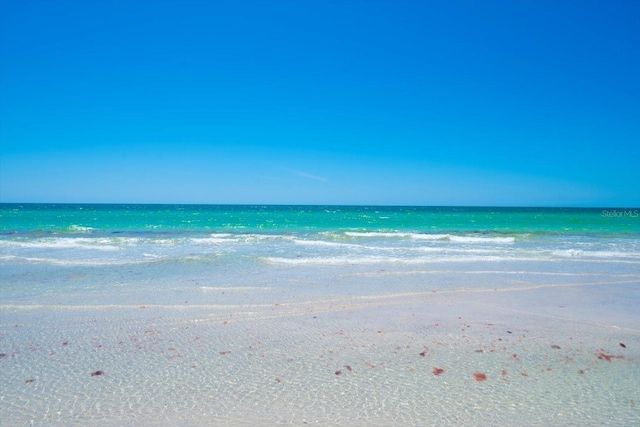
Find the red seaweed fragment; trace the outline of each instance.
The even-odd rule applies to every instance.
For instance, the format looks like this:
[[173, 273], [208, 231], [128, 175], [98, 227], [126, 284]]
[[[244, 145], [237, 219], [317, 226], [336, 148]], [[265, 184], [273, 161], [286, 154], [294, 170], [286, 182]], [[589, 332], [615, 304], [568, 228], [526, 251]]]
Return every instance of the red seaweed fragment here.
[[342, 371], [341, 370], [337, 370], [336, 372], [335, 370], [335, 375], [341, 375], [342, 373]]
[[473, 375], [476, 381], [479, 382], [486, 381], [487, 379], [487, 377], [485, 373], [479, 372], [475, 372]]
[[423, 352], [419, 353], [420, 356], [425, 357], [426, 355], [426, 351], [421, 351]]
[[444, 369], [436, 367], [434, 367], [432, 371], [433, 375], [438, 376], [444, 373]]
[[623, 359], [624, 357], [625, 356], [617, 355], [612, 355], [604, 353], [604, 351], [602, 351], [598, 353], [598, 359], [605, 360], [610, 363], [612, 359]]
[[24, 383], [28, 383], [27, 384], [35, 382], [35, 379], [28, 379], [24, 381], [26, 382]]
[[622, 348], [626, 348], [626, 345], [624, 343], [620, 342], [619, 344]]
[[100, 370], [98, 370], [92, 373], [91, 374], [92, 378], [94, 376], [100, 376], [104, 374], [104, 371]]
[[561, 349], [561, 347], [557, 345], [551, 345], [551, 348], [554, 349]]

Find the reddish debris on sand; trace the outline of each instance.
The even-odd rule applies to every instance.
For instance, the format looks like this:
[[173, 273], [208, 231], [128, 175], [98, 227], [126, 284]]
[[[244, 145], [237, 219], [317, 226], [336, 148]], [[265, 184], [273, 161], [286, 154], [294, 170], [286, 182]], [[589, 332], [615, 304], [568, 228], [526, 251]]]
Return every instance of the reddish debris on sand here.
[[342, 371], [341, 370], [337, 370], [336, 372], [335, 370], [335, 375], [341, 375], [342, 373]]
[[35, 379], [29, 379], [25, 380], [25, 383], [31, 383], [35, 382]]
[[488, 380], [486, 374], [479, 372], [475, 372], [473, 375], [476, 381], [480, 382]]
[[432, 373], [437, 376], [442, 375], [440, 374], [444, 373], [444, 369], [436, 367], [434, 367]]
[[624, 357], [625, 356], [617, 355], [609, 355], [604, 353], [604, 351], [602, 351], [598, 353], [598, 359], [605, 360], [610, 363], [612, 359], [623, 359]]
[[230, 353], [230, 351], [220, 351], [220, 353], [219, 351], [220, 355], [226, 355]]
[[554, 349], [561, 349], [561, 347], [557, 345], [551, 345], [551, 348]]
[[104, 374], [104, 371], [100, 370], [98, 370], [92, 373], [91, 374], [92, 378], [94, 376], [99, 376]]
[[426, 351], [424, 351], [418, 354], [421, 356], [424, 357], [426, 356]]
[[625, 344], [621, 342], [621, 343], [618, 344], [623, 348], [626, 348], [626, 345]]

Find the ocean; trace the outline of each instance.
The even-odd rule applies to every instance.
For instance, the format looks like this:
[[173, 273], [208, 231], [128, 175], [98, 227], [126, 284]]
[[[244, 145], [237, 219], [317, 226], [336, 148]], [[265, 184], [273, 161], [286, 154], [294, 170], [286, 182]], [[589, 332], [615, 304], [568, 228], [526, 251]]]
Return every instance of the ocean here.
[[277, 423], [343, 425], [631, 425], [640, 418], [640, 209], [339, 206], [37, 204], [0, 204], [0, 394], [0, 417], [7, 425], [48, 424], [109, 425], [272, 425]]

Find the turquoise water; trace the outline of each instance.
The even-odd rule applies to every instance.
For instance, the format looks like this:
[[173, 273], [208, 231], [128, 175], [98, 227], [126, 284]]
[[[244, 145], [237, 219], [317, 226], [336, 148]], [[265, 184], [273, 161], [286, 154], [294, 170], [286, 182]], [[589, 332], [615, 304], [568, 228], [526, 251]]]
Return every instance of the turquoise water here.
[[[640, 368], [640, 218], [636, 209], [560, 209], [310, 206], [86, 205], [1, 204], [0, 219], [0, 381], [4, 386], [0, 402], [0, 419], [10, 425], [273, 425], [278, 423], [340, 425], [631, 425], [638, 419]], [[485, 382], [474, 379], [478, 371], [488, 376]]]
[[[135, 269], [148, 279], [163, 283], [170, 277], [209, 274], [210, 281], [221, 282], [235, 275], [242, 277], [249, 272], [278, 273], [277, 267], [297, 267], [300, 275], [307, 268], [432, 268], [443, 263], [494, 263], [574, 262], [591, 263], [580, 267], [588, 269], [598, 262], [612, 266], [635, 265], [640, 261], [640, 219], [634, 209], [562, 209], [390, 207], [147, 205], [74, 205], [2, 204], [0, 208], [0, 261], [5, 298], [27, 294], [40, 294], [56, 280], [55, 288], [63, 293], [67, 282], [59, 278], [82, 273], [88, 287], [116, 278], [125, 269]], [[280, 283], [280, 277], [273, 277], [273, 283]], [[96, 269], [102, 269], [101, 274], [91, 274]]]
[[48, 232], [52, 233], [103, 232], [175, 232], [182, 231], [205, 232], [290, 232], [338, 230], [389, 231], [405, 231], [429, 233], [445, 232], [516, 233], [572, 233], [634, 235], [640, 233], [640, 209], [518, 208], [411, 207], [337, 206], [259, 206], [223, 205], [100, 205], [0, 204], [0, 232], [4, 234], [13, 233]]
[[454, 261], [521, 261], [578, 259], [623, 262], [637, 262], [640, 258], [640, 219], [635, 209], [563, 209], [391, 207], [146, 205], [27, 205], [5, 204], [0, 206], [0, 261], [6, 268], [84, 266], [157, 265], [171, 263], [176, 268], [181, 264], [244, 266], [248, 268], [265, 264], [316, 265], [400, 264], [413, 265]]

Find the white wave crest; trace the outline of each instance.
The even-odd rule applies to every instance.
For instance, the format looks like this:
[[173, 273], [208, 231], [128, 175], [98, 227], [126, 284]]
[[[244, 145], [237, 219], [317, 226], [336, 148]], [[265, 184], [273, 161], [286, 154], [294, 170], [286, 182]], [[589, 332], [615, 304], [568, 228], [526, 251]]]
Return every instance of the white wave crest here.
[[108, 251], [115, 250], [119, 250], [118, 246], [114, 245], [112, 240], [104, 239], [82, 238], [67, 238], [45, 238], [34, 240], [10, 240], [2, 241], [1, 246], [10, 247], [26, 248], [49, 249], [91, 249]]
[[221, 244], [234, 243], [238, 241], [232, 238], [210, 237], [205, 238], [194, 238], [190, 239], [190, 243], [201, 245], [217, 245]]
[[371, 237], [394, 238], [407, 238], [415, 240], [446, 241], [460, 243], [501, 243], [503, 244], [515, 242], [515, 237], [501, 237], [479, 236], [464, 236], [449, 234], [410, 233], [404, 232], [345, 232], [344, 235], [351, 237]]
[[515, 242], [515, 237], [487, 237], [465, 236], [460, 236], [450, 235], [448, 239], [453, 242], [474, 243], [511, 243]]
[[94, 230], [94, 228], [90, 227], [83, 226], [77, 225], [71, 225], [68, 229], [69, 231], [81, 233], [86, 233], [90, 232]]
[[450, 240], [451, 235], [447, 234], [437, 234], [415, 233], [411, 233], [407, 235], [407, 236], [415, 240]]
[[311, 246], [339, 247], [346, 248], [363, 248], [363, 246], [354, 244], [343, 243], [333, 242], [321, 240], [312, 240], [294, 239], [293, 242], [298, 245]]
[[21, 257], [15, 256], [11, 258], [14, 261], [22, 261], [35, 264], [45, 264], [59, 266], [100, 266], [123, 265], [141, 264], [149, 262], [146, 260], [125, 260], [103, 259], [105, 260], [89, 259], [82, 260], [76, 259], [59, 259], [51, 258], [29, 257]]
[[406, 237], [410, 235], [410, 233], [387, 232], [345, 232], [344, 235], [352, 237]]
[[552, 256], [563, 258], [589, 258], [612, 259], [629, 258], [636, 259], [640, 259], [640, 253], [630, 252], [608, 251], [583, 250], [577, 249], [559, 249], [551, 252]]

